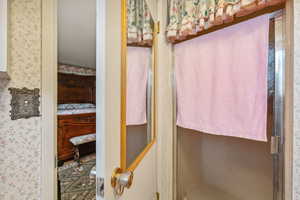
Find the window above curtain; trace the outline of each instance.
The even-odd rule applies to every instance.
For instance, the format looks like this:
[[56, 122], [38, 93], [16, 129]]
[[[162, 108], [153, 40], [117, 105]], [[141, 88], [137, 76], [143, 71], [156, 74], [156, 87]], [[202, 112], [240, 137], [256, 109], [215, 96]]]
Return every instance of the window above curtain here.
[[240, 17], [248, 15], [265, 8], [282, 4], [286, 0], [169, 0], [169, 24], [167, 28], [167, 37], [168, 41], [173, 42], [183, 40], [189, 36], [196, 35], [202, 31], [211, 28], [211, 27], [225, 23], [233, 22], [236, 17]]
[[148, 8], [146, 0], [127, 0], [127, 24], [128, 28], [127, 37], [127, 43], [130, 44], [134, 44], [143, 45], [147, 44], [151, 45], [152, 44], [153, 36], [153, 30], [154, 24], [149, 8]]

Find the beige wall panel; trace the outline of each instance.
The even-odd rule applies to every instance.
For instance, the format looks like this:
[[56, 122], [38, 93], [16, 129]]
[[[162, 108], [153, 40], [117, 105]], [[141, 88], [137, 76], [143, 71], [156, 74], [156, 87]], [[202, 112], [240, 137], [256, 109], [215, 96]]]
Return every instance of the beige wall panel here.
[[9, 20], [8, 39], [9, 47], [8, 51], [9, 55], [8, 62], [10, 69], [11, 81], [0, 80], [0, 173], [0, 200], [13, 200], [26, 199], [35, 200], [40, 199], [41, 161], [41, 121], [40, 117], [28, 119], [21, 119], [13, 121], [10, 118], [10, 103], [11, 97], [7, 88], [16, 87], [20, 88], [25, 87], [32, 89], [41, 87], [41, 0], [9, 0]]
[[293, 199], [296, 200], [300, 200], [300, 1], [298, 0], [294, 0], [294, 170], [293, 174], [294, 180], [294, 187], [293, 185], [294, 190]]

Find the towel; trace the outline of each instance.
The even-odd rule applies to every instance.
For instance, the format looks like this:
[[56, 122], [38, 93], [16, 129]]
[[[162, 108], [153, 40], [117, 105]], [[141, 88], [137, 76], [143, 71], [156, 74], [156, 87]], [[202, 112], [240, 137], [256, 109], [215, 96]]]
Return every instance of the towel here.
[[260, 141], [267, 141], [266, 127], [267, 119], [267, 74], [268, 52], [269, 15], [264, 15], [194, 39], [177, 44], [174, 48], [175, 58], [175, 66], [177, 98], [177, 125], [182, 127], [199, 131], [211, 134], [237, 137]]
[[151, 48], [135, 47], [128, 47], [127, 50], [127, 88], [126, 111], [126, 119], [127, 125], [139, 125], [147, 123], [147, 86], [148, 72], [151, 56]]

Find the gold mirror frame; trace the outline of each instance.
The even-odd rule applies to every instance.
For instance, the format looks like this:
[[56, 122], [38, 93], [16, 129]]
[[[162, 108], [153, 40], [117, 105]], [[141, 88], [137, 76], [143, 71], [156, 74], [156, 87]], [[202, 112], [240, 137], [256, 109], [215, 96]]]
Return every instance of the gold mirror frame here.
[[152, 140], [144, 149], [129, 167], [127, 168], [127, 136], [126, 113], [126, 107], [127, 85], [127, 0], [122, 0], [121, 23], [121, 29], [122, 33], [121, 40], [121, 168], [122, 172], [130, 171], [132, 172], [136, 169], [139, 164], [143, 159], [147, 153], [156, 142], [156, 87], [157, 83], [156, 78], [157, 54], [157, 35], [159, 31], [159, 23], [155, 22], [154, 23], [153, 39], [151, 64], [152, 78], [152, 89], [151, 93], [152, 93], [151, 120], [151, 131], [153, 138]]

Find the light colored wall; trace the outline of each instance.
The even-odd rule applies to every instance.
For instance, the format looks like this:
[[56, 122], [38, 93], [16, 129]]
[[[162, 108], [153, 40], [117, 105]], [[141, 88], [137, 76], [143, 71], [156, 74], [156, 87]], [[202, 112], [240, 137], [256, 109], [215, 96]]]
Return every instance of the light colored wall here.
[[174, 142], [174, 137], [176, 132], [173, 128], [173, 112], [172, 73], [173, 69], [172, 62], [172, 48], [170, 44], [166, 40], [165, 34], [166, 30], [167, 22], [167, 0], [157, 0], [157, 18], [160, 22], [160, 33], [158, 36], [158, 53], [157, 60], [158, 58], [157, 73], [157, 141], [157, 150], [158, 154], [157, 163], [157, 170], [158, 176], [157, 185], [157, 189], [160, 194], [160, 199], [165, 200], [170, 200], [177, 199], [173, 195], [173, 191], [175, 188], [175, 180], [176, 178], [173, 173], [176, 167], [174, 162], [175, 160], [173, 148]]
[[[273, 191], [272, 170], [272, 157], [270, 154], [270, 144], [266, 143], [230, 137], [217, 136], [186, 129], [178, 128], [178, 132], [180, 143], [179, 153], [180, 157], [179, 186], [179, 196], [187, 194], [193, 200], [195, 200], [197, 195], [213, 194], [214, 198], [205, 197], [208, 199], [216, 199], [218, 194], [222, 194], [224, 200], [272, 200]], [[202, 196], [203, 200], [206, 198]]]
[[41, 119], [37, 117], [29, 119], [22, 119], [14, 121], [10, 120], [10, 95], [8, 91], [8, 87], [16, 87], [20, 88], [24, 87], [33, 88], [40, 88], [41, 79], [41, 0], [9, 0], [9, 9], [10, 13], [9, 18], [9, 29], [8, 42], [10, 43], [9, 50], [9, 65], [11, 72], [11, 81], [6, 81], [0, 80], [0, 173], [0, 200], [17, 200], [22, 199], [35, 200], [40, 199], [40, 185], [41, 139]]
[[294, 187], [293, 185], [294, 190], [293, 199], [296, 200], [300, 200], [300, 36], [300, 1], [298, 0], [294, 0], [294, 171], [293, 175], [294, 179]]
[[58, 3], [58, 52], [59, 56], [58, 61], [61, 63], [81, 66], [85, 67], [96, 68], [96, 0], [59, 0]]

